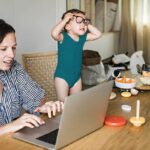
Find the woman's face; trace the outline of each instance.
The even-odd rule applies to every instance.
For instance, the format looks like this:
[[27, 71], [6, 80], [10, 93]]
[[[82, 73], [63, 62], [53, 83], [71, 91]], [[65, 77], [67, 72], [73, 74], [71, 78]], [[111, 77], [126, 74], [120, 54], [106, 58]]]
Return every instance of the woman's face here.
[[15, 33], [8, 33], [0, 44], [0, 70], [1, 70], [5, 71], [10, 69], [13, 63], [14, 58], [16, 53], [16, 38]]

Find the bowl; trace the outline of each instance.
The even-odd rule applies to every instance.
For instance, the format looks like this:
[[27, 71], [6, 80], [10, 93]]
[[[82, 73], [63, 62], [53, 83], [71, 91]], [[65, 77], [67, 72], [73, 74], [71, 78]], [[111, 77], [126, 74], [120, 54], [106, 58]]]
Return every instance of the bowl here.
[[115, 78], [115, 83], [116, 87], [123, 89], [131, 89], [135, 87], [136, 85], [136, 80], [131, 78], [126, 78], [124, 82], [123, 79], [124, 78], [117, 78], [116, 80]]
[[148, 76], [142, 76], [144, 77], [140, 77], [140, 82], [141, 80], [142, 84], [146, 85], [150, 85], [150, 77]]
[[132, 88], [130, 91], [132, 95], [136, 95], [140, 92], [136, 89]]

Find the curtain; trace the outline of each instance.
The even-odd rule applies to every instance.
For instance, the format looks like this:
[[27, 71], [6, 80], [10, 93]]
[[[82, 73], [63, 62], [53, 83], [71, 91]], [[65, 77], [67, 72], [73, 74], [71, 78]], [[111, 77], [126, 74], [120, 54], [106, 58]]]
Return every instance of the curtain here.
[[95, 0], [80, 0], [80, 2], [81, 10], [85, 11], [87, 18], [89, 18], [90, 19], [92, 24], [95, 25]]
[[118, 53], [124, 53], [128, 52], [129, 56], [130, 56], [136, 51], [142, 50], [144, 52], [144, 56], [145, 62], [150, 64], [150, 60], [148, 59], [150, 56], [150, 44], [149, 40], [150, 36], [150, 15], [148, 14], [148, 10], [150, 10], [150, 1], [148, 0], [122, 0], [122, 21], [120, 35], [120, 42]]
[[146, 61], [146, 63], [150, 64], [150, 16], [149, 12], [150, 8], [150, 1], [148, 0], [147, 0], [145, 4], [145, 8], [146, 8], [145, 12], [144, 16], [145, 14], [144, 19], [144, 30], [143, 45], [144, 53], [144, 57]]
[[118, 51], [118, 53], [127, 53], [127, 51], [130, 56], [135, 50], [134, 39], [134, 24], [131, 23], [131, 13], [130, 4], [130, 0], [122, 0], [122, 19], [120, 34], [120, 42], [119, 40], [120, 45], [119, 45], [120, 47]]
[[120, 4], [121, 4], [121, 0], [106, 0], [108, 1], [100, 0], [80, 0], [80, 9], [84, 11], [85, 11], [87, 18], [91, 19], [91, 23], [94, 25], [102, 32], [119, 31], [120, 29], [120, 18], [121, 20], [120, 13], [121, 9]]
[[85, 12], [86, 13], [86, 17], [90, 19], [92, 24], [95, 25], [95, 0], [66, 0], [66, 2], [67, 10], [72, 9], [74, 8], [79, 9]]
[[80, 0], [66, 0], [66, 4], [67, 10], [72, 9], [74, 8], [79, 9], [80, 5]]

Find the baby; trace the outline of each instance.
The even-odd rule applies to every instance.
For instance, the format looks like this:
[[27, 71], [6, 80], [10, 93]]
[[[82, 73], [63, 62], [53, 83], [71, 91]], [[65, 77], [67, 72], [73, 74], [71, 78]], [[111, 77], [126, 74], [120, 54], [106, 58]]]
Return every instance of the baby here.
[[98, 39], [101, 35], [101, 33], [97, 28], [90, 24], [90, 20], [86, 18], [85, 14], [86, 13], [82, 11], [77, 9], [71, 9], [64, 13], [62, 17], [62, 20], [53, 28], [52, 32], [52, 36], [54, 40], [58, 41], [58, 62], [56, 70], [54, 75], [55, 79], [55, 85], [57, 96], [59, 101], [64, 101], [66, 96], [70, 95], [68, 94], [73, 94], [82, 90], [82, 83], [80, 73], [81, 75], [82, 59], [82, 52], [84, 44], [87, 41], [94, 40]]

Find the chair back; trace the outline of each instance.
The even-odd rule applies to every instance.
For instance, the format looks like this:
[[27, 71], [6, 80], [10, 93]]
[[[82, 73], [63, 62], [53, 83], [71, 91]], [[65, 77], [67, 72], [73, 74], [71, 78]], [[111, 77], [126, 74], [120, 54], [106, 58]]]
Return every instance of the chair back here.
[[57, 98], [54, 83], [54, 72], [56, 67], [57, 61], [57, 51], [49, 51], [51, 52], [46, 52], [32, 53], [24, 54], [22, 55], [23, 65], [25, 69], [32, 79], [38, 83], [46, 92], [48, 99], [53, 101], [57, 100]]

